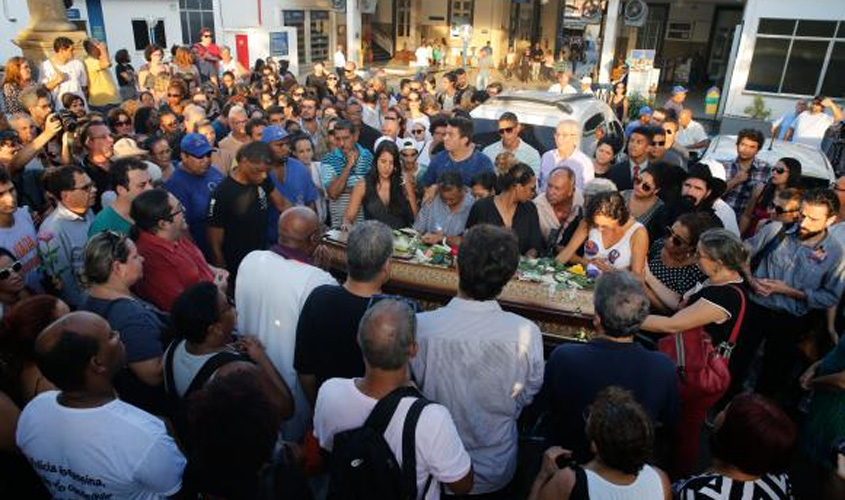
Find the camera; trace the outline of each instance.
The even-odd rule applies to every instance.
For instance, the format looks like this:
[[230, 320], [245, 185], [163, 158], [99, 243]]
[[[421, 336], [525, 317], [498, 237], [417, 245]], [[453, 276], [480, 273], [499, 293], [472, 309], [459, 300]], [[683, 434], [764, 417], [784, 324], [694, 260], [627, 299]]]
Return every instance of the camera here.
[[78, 126], [78, 122], [77, 118], [70, 110], [62, 109], [52, 116], [50, 120], [56, 120], [60, 122], [63, 130], [66, 132], [71, 132], [75, 131]]

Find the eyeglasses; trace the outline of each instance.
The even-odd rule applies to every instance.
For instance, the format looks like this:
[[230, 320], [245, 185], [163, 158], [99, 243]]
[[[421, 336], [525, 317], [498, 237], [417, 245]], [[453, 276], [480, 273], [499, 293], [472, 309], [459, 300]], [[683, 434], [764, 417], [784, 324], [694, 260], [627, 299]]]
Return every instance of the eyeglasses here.
[[72, 188], [71, 191], [78, 191], [76, 190], [83, 191], [91, 191], [95, 186], [93, 182], [88, 183], [81, 186], [75, 187]]
[[12, 272], [17, 273], [21, 271], [23, 266], [21, 261], [15, 261], [12, 265], [4, 269], [0, 270], [0, 281], [4, 281], [10, 278]]
[[503, 127], [498, 130], [499, 135], [503, 135], [512, 133], [515, 129], [515, 127]]
[[666, 142], [667, 141], [653, 141], [652, 144], [654, 146], [661, 147], [665, 146]]
[[169, 212], [168, 219], [171, 223], [175, 217], [180, 214], [183, 214], [185, 211], [185, 207], [180, 203], [178, 203], [176, 208], [173, 212]]
[[419, 304], [415, 301], [411, 299], [401, 296], [397, 295], [385, 294], [376, 294], [371, 296], [366, 309], [368, 310], [377, 303], [382, 300], [395, 300], [403, 303], [409, 306], [415, 314], [420, 312], [420, 308]]
[[774, 169], [773, 167], [773, 172], [778, 174], [782, 174], [786, 172], [786, 168], [782, 167], [775, 167]]
[[690, 242], [679, 236], [674, 232], [671, 226], [667, 226], [666, 229], [667, 233], [675, 246], [689, 246]]
[[180, 94], [174, 94], [168, 93], [168, 97], [173, 98], [180, 98], [183, 96]]
[[785, 208], [781, 206], [777, 205], [775, 205], [773, 211], [778, 215], [788, 214], [791, 213], [795, 213], [799, 211], [798, 209], [788, 210]]
[[294, 91], [293, 96], [301, 97], [305, 95], [305, 93], [303, 92], [295, 92]]
[[389, 115], [383, 117], [384, 120], [394, 121], [398, 119], [397, 117]]

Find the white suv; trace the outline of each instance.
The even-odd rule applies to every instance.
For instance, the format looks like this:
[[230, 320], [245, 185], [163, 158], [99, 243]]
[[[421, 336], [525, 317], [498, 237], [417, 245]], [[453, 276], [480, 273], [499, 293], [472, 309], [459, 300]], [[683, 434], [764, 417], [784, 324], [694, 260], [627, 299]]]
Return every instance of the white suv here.
[[589, 154], [594, 151], [597, 143], [596, 130], [600, 128], [604, 130], [606, 137], [616, 137], [620, 144], [624, 144], [624, 129], [608, 105], [591, 95], [583, 94], [564, 95], [539, 91], [508, 91], [491, 98], [470, 112], [474, 123], [474, 142], [482, 146], [486, 146], [500, 140], [498, 133], [498, 119], [505, 112], [513, 112], [517, 117], [524, 131], [519, 136], [542, 154], [555, 148], [554, 130], [561, 119], [572, 118], [581, 124], [583, 134], [581, 149]]

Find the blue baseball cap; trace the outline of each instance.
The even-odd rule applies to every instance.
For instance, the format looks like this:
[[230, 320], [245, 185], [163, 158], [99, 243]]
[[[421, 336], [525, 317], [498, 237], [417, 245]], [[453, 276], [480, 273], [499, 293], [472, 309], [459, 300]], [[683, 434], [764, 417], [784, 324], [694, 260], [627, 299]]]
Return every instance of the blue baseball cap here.
[[680, 85], [676, 85], [678, 86], [674, 86], [672, 90], [672, 94], [687, 93], [688, 89]]
[[180, 146], [182, 151], [192, 156], [199, 157], [205, 156], [214, 150], [211, 146], [207, 138], [202, 134], [196, 133], [186, 134], [181, 141]]
[[653, 110], [648, 106], [642, 106], [639, 111], [639, 116], [650, 115], [652, 114]]
[[272, 125], [264, 128], [262, 133], [261, 142], [268, 143], [285, 139], [289, 136], [288, 132], [280, 126], [276, 125]]

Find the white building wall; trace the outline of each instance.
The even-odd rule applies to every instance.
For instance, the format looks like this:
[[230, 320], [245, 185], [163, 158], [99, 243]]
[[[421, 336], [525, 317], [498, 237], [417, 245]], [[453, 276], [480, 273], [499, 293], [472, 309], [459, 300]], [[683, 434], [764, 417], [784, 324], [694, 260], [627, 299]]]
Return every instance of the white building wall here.
[[812, 19], [819, 20], [845, 20], [845, 1], [831, 0], [802, 0], [798, 2], [791, 0], [747, 0], [744, 17], [744, 26], [732, 75], [729, 89], [723, 89], [723, 96], [727, 92], [724, 112], [725, 116], [745, 116], [744, 109], [753, 104], [755, 95], [762, 95], [767, 107], [771, 109], [774, 118], [794, 108], [796, 96], [769, 94], [745, 91], [754, 49], [755, 41], [760, 18]]
[[128, 49], [133, 65], [137, 69], [146, 62], [144, 58], [144, 50], [135, 50], [134, 36], [131, 21], [141, 19], [149, 22], [160, 19], [164, 21], [165, 27], [165, 35], [167, 43], [166, 51], [169, 56], [169, 47], [182, 43], [182, 30], [181, 26], [178, 0], [103, 0], [102, 5], [103, 15], [106, 32], [106, 41], [112, 58], [119, 49]]

